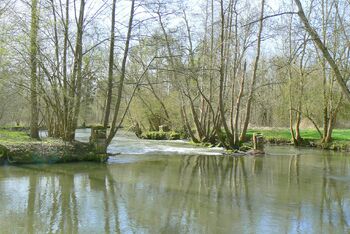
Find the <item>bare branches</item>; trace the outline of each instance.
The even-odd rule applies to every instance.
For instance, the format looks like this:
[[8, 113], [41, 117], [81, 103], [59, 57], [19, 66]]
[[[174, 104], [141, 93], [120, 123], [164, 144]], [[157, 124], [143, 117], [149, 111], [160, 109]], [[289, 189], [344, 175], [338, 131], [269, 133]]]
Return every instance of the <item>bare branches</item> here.
[[308, 32], [315, 42], [317, 46], [321, 51], [323, 55], [328, 62], [335, 74], [336, 79], [342, 90], [342, 91], [347, 98], [350, 103], [350, 90], [348, 90], [345, 81], [341, 72], [336, 62], [325, 45], [321, 40], [317, 32], [313, 29], [305, 15], [301, 2], [298, 0], [294, 0], [299, 10], [298, 14], [305, 27], [305, 30]]
[[271, 15], [265, 16], [261, 19], [255, 20], [246, 24], [243, 25], [244, 27], [249, 26], [256, 23], [260, 22], [261, 20], [265, 20], [271, 18], [277, 17], [285, 15], [293, 15], [298, 14], [298, 12], [294, 12], [290, 11], [292, 12], [284, 12]]

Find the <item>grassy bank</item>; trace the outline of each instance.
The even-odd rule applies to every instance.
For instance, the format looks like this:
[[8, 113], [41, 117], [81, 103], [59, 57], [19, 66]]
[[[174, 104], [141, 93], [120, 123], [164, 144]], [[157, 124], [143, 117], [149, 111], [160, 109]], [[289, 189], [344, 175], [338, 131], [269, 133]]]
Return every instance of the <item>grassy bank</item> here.
[[91, 145], [87, 143], [77, 142], [77, 141], [68, 143], [58, 139], [47, 138], [42, 140], [31, 139], [26, 132], [18, 131], [13, 131], [0, 129], [0, 164], [8, 163], [13, 164], [42, 163], [57, 163], [66, 162], [89, 161], [104, 161], [108, 158], [107, 154], [105, 155], [95, 153], [95, 148]]
[[35, 142], [38, 140], [34, 140], [30, 138], [28, 134], [22, 131], [13, 131], [2, 129], [0, 129], [0, 144], [3, 143], [26, 143]]
[[[316, 147], [329, 150], [344, 151], [350, 152], [350, 129], [335, 129], [333, 133], [333, 141], [330, 143], [321, 143], [319, 134], [316, 130], [310, 129], [301, 130], [301, 135], [304, 141], [302, 145], [309, 147]], [[249, 129], [247, 135], [250, 140], [254, 133], [259, 133], [263, 134], [265, 140], [270, 143], [275, 144], [292, 144], [292, 138], [288, 128], [272, 128], [270, 129]], [[182, 139], [181, 134], [174, 132], [145, 132], [139, 137], [145, 139], [162, 140], [169, 140]], [[191, 143], [197, 146], [207, 147], [220, 146], [219, 141], [215, 144], [205, 143], [195, 143]], [[250, 149], [252, 147], [252, 143], [249, 141], [242, 144], [240, 148], [241, 151], [245, 151]]]
[[[286, 141], [290, 141], [291, 139], [291, 135], [289, 129], [250, 129], [247, 134], [251, 136], [254, 133], [262, 133], [267, 140], [278, 139]], [[336, 141], [350, 141], [350, 129], [335, 129], [333, 132], [333, 140]], [[310, 140], [319, 140], [320, 136], [316, 130], [311, 129], [307, 129], [305, 130], [301, 130], [301, 135], [303, 139]]]
[[[335, 129], [333, 132], [333, 142], [325, 144], [320, 142], [320, 137], [319, 133], [315, 130], [311, 129], [307, 129], [305, 130], [301, 130], [301, 137], [305, 140], [307, 145], [321, 148], [326, 149], [335, 150], [350, 151], [350, 129]], [[264, 137], [268, 142], [273, 143], [291, 143], [291, 135], [288, 129], [250, 129], [248, 132], [248, 136], [252, 137], [253, 133], [262, 133]]]

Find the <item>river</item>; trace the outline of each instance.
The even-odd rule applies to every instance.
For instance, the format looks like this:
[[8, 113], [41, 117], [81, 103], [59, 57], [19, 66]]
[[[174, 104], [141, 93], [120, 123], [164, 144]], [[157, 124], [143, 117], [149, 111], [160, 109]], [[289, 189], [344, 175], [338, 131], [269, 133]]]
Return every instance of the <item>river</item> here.
[[[121, 132], [113, 141], [108, 151], [121, 154], [110, 159], [107, 164], [89, 163], [75, 163], [69, 164], [6, 166], [0, 168], [0, 233], [237, 233], [350, 233], [350, 156], [345, 154], [311, 149], [300, 149], [276, 146], [267, 147], [267, 155], [263, 157], [237, 157], [221, 156], [222, 149], [218, 148], [211, 149], [196, 147], [181, 141], [154, 141], [140, 140], [129, 134]], [[79, 140], [88, 140], [88, 134], [85, 130], [76, 135]]]

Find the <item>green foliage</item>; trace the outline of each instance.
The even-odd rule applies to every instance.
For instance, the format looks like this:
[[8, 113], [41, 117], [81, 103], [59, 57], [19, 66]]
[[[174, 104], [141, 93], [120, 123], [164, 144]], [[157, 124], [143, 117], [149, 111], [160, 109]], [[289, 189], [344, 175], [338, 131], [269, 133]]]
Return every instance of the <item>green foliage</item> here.
[[171, 131], [173, 132], [169, 132], [168, 135], [168, 139], [171, 140], [177, 140], [181, 139], [181, 134], [177, 132]]
[[142, 133], [141, 138], [145, 139], [158, 140], [166, 140], [167, 138], [167, 133], [163, 132], [152, 131], [148, 132]]
[[175, 140], [184, 139], [184, 135], [178, 132], [172, 131], [168, 132], [152, 131], [148, 131], [150, 132], [146, 132], [142, 133], [141, 137], [142, 139], [159, 140]]

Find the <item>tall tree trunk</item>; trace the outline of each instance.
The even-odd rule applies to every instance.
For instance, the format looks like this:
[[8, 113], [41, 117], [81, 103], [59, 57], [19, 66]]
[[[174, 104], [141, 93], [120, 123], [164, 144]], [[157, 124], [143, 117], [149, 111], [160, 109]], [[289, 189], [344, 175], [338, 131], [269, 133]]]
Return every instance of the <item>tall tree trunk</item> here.
[[110, 114], [112, 98], [113, 86], [113, 77], [114, 57], [115, 36], [115, 18], [116, 4], [116, 0], [113, 0], [111, 21], [110, 38], [109, 59], [108, 76], [107, 97], [105, 109], [104, 122], [103, 121], [104, 128], [108, 126]]
[[329, 120], [327, 131], [327, 133], [323, 141], [323, 142], [328, 143], [332, 141], [332, 135], [334, 127], [334, 126], [336, 123], [337, 116], [341, 105], [342, 103], [343, 96], [342, 94], [335, 108], [331, 111], [330, 115]]
[[301, 119], [302, 119], [301, 117], [302, 109], [301, 111], [301, 107], [298, 103], [298, 107], [297, 110], [298, 110], [296, 114], [296, 118], [295, 131], [295, 136], [296, 140], [298, 143], [299, 145], [302, 141], [302, 139], [300, 131]]
[[30, 71], [31, 69], [30, 76], [31, 76], [30, 91], [31, 116], [30, 131], [30, 136], [33, 138], [39, 138], [39, 131], [38, 125], [39, 113], [38, 106], [37, 83], [38, 78], [37, 73], [37, 63], [38, 41], [38, 24], [39, 19], [38, 10], [38, 0], [32, 0], [31, 19], [30, 45]]
[[[233, 137], [228, 126], [225, 114], [224, 94], [225, 76], [225, 23], [225, 18], [224, 1], [222, 0], [220, 2], [221, 29], [220, 38], [220, 67], [219, 71], [220, 73], [219, 94], [219, 108], [221, 119], [222, 124], [227, 138], [227, 142], [221, 142], [224, 144], [229, 144], [225, 146], [232, 147], [233, 147], [234, 142], [233, 141]], [[218, 128], [218, 132], [222, 131]]]
[[243, 97], [244, 91], [245, 82], [246, 72], [246, 61], [244, 64], [243, 72], [240, 83], [240, 90], [236, 101], [236, 105], [234, 119], [234, 127], [235, 131], [234, 136], [234, 140], [235, 144], [237, 144], [239, 143], [238, 126], [239, 117], [240, 113], [241, 101]]
[[64, 135], [69, 137], [67, 140], [71, 141], [75, 139], [75, 131], [77, 127], [77, 124], [80, 111], [81, 98], [82, 76], [82, 71], [83, 51], [82, 53], [83, 34], [85, 6], [85, 0], [81, 0], [80, 3], [79, 16], [77, 24], [77, 35], [75, 48], [74, 55], [74, 64], [73, 71], [70, 84], [71, 88], [70, 91], [69, 110], [69, 115], [71, 117], [67, 119], [69, 120], [68, 127], [69, 125], [68, 132]]
[[[69, 103], [68, 94], [68, 84], [67, 65], [67, 61], [68, 45], [69, 15], [69, 0], [66, 0], [65, 12], [64, 27], [64, 38], [63, 51], [62, 66], [63, 66], [62, 70], [63, 80], [63, 112], [63, 128], [62, 130], [64, 139], [67, 139], [69, 137], [65, 134], [68, 132], [68, 112], [69, 108], [68, 107]], [[63, 11], [62, 9], [62, 13], [63, 15]]]
[[300, 129], [301, 122], [302, 118], [302, 111], [304, 92], [304, 83], [305, 75], [306, 75], [304, 71], [304, 60], [306, 52], [307, 39], [307, 35], [304, 35], [303, 40], [303, 46], [300, 60], [299, 67], [299, 84], [298, 82], [299, 88], [298, 102], [297, 109], [296, 124], [295, 129], [295, 133], [296, 139], [299, 145], [301, 144], [303, 140], [301, 136]]
[[298, 145], [298, 141], [297, 141], [293, 126], [294, 122], [294, 117], [293, 112], [294, 114], [293, 105], [293, 97], [292, 92], [293, 94], [292, 87], [292, 73], [291, 68], [292, 70], [292, 66], [290, 63], [288, 74], [289, 72], [289, 126], [290, 132], [292, 139], [294, 145]]
[[240, 138], [240, 142], [245, 140], [248, 127], [250, 119], [251, 111], [251, 106], [254, 92], [257, 75], [258, 66], [260, 57], [261, 49], [261, 40], [263, 28], [264, 10], [265, 4], [265, 0], [261, 0], [261, 8], [259, 24], [259, 28], [257, 40], [257, 45], [256, 58], [255, 58], [253, 74], [252, 81], [246, 107], [245, 119], [243, 127]]
[[[328, 104], [327, 85], [327, 80], [326, 63], [326, 59], [323, 57], [319, 56], [319, 60], [321, 61], [322, 71], [322, 75], [323, 81], [322, 85], [323, 91], [323, 137], [322, 142], [324, 142], [327, 135], [328, 123], [329, 120], [328, 115]], [[326, 27], [327, 21], [327, 12], [324, 0], [322, 2], [322, 41], [326, 46], [327, 40], [327, 31]]]
[[129, 52], [130, 43], [133, 24], [135, 5], [135, 0], [132, 0], [132, 1], [129, 20], [128, 26], [128, 30], [125, 45], [124, 53], [122, 63], [121, 71], [118, 89], [117, 96], [112, 124], [109, 135], [108, 135], [107, 139], [106, 146], [109, 145], [116, 133], [117, 133], [119, 125], [117, 123], [117, 119], [119, 115], [120, 107], [124, 86], [124, 82], [126, 74], [126, 65]]

